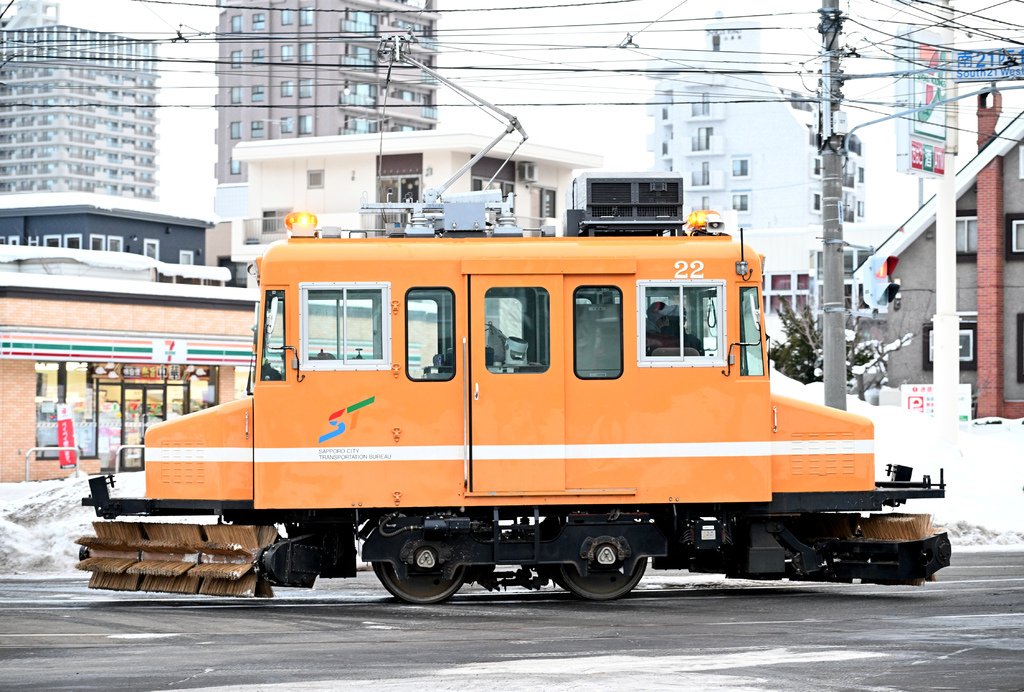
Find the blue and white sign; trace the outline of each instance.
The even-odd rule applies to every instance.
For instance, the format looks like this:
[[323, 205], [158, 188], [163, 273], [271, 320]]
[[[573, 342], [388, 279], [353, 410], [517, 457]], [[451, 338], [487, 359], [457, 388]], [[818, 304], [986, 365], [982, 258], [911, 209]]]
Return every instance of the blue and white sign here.
[[980, 50], [957, 51], [957, 58], [955, 72], [955, 81], [992, 81], [1024, 78], [1024, 48], [1018, 46], [1008, 48]]

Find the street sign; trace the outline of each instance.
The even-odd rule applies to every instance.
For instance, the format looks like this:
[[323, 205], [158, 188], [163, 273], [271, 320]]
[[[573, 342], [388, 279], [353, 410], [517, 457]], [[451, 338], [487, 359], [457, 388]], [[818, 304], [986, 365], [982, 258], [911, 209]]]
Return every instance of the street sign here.
[[992, 81], [1018, 79], [1024, 78], [1024, 48], [1018, 46], [997, 49], [979, 50], [966, 50], [956, 51], [955, 81]]
[[[934, 416], [934, 384], [904, 384], [900, 386], [901, 402], [901, 408], [907, 410]], [[970, 421], [972, 414], [971, 384], [958, 384], [957, 389], [957, 403], [958, 417], [960, 421]]]
[[902, 34], [914, 35], [914, 41], [906, 43], [899, 53], [898, 69], [908, 75], [898, 81], [898, 98], [915, 111], [896, 120], [897, 136], [897, 171], [929, 177], [941, 177], [945, 172], [946, 136], [946, 109], [942, 103], [948, 96], [949, 51], [940, 48], [942, 38], [934, 33], [905, 29]]

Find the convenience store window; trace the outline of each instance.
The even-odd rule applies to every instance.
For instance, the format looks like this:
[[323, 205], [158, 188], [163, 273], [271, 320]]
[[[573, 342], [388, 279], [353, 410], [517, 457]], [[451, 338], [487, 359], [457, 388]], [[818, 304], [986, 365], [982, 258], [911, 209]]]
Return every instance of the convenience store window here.
[[[110, 362], [36, 362], [35, 367], [35, 404], [36, 446], [57, 446], [57, 412], [59, 403], [67, 403], [74, 424], [75, 444], [82, 448], [82, 458], [100, 458], [102, 470], [113, 470], [116, 466], [118, 448], [124, 444], [141, 444], [147, 428], [153, 424], [213, 406], [218, 402], [217, 366], [166, 364], [118, 364]], [[39, 452], [38, 459], [56, 458], [55, 452]], [[128, 468], [131, 455], [126, 453], [123, 466]]]
[[[87, 363], [77, 362], [37, 362], [35, 366], [36, 386], [35, 398], [36, 418], [36, 446], [57, 446], [57, 404], [67, 403], [74, 422], [76, 442], [82, 449], [83, 457], [93, 458], [97, 455], [96, 444], [94, 383]], [[56, 453], [40, 453], [38, 458], [56, 458]]]

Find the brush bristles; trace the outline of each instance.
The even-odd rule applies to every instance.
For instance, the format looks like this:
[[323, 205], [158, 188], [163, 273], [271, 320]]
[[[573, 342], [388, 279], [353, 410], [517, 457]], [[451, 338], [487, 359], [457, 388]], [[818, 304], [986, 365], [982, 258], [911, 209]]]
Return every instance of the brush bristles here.
[[263, 525], [226, 525], [172, 524], [137, 522], [98, 522], [93, 524], [96, 535], [81, 537], [75, 542], [88, 548], [91, 554], [75, 566], [79, 569], [92, 572], [89, 588], [129, 591], [150, 591], [187, 594], [201, 593], [222, 596], [273, 596], [270, 585], [254, 572], [252, 561], [260, 549], [278, 540], [276, 527]]
[[126, 549], [139, 546], [143, 539], [141, 524], [134, 522], [98, 522], [93, 522], [93, 526], [96, 536], [85, 536], [78, 539], [76, 543], [92, 548], [105, 549]]
[[250, 571], [253, 567], [251, 563], [216, 563], [212, 564], [203, 564], [193, 567], [189, 574], [203, 577], [205, 579], [238, 580]]
[[206, 595], [221, 596], [254, 596], [256, 592], [257, 582], [257, 575], [250, 573], [239, 579], [234, 580], [222, 579], [204, 579], [199, 592]]
[[270, 526], [235, 525], [220, 524], [205, 526], [207, 541], [205, 548], [206, 552], [214, 553], [233, 554], [243, 553], [253, 555], [261, 548], [274, 542], [278, 538], [276, 527]]
[[97, 589], [121, 591], [137, 591], [141, 576], [128, 574], [119, 574], [104, 572], [93, 572], [90, 578], [88, 586], [93, 589]]
[[144, 560], [131, 566], [126, 570], [128, 573], [157, 576], [170, 577], [176, 577], [181, 576], [188, 572], [194, 567], [194, 563], [190, 563], [177, 561], [155, 560]]
[[192, 524], [171, 524], [151, 523], [145, 525], [145, 531], [147, 538], [145, 545], [146, 550], [153, 551], [175, 552], [179, 553], [196, 552], [200, 551], [205, 542], [201, 526]]
[[[889, 514], [874, 514], [860, 520], [860, 526], [863, 537], [870, 540], [903, 541], [909, 541], [920, 540], [932, 536], [934, 532], [931, 515], [923, 514], [910, 514], [893, 513]], [[927, 579], [923, 578], [907, 580], [879, 580], [875, 583], [899, 585], [921, 586], [927, 581], [936, 581], [936, 575], [932, 574]]]
[[141, 585], [139, 590], [144, 591], [189, 594], [194, 594], [199, 592], [200, 579], [187, 574], [186, 575], [177, 577], [150, 575], [143, 576]]
[[922, 514], [875, 514], [860, 520], [860, 526], [863, 537], [867, 539], [905, 541], [918, 540], [929, 537], [933, 534], [932, 520], [930, 515]]
[[74, 541], [76, 544], [84, 546], [94, 551], [118, 551], [123, 552], [132, 550], [135, 546], [130, 546], [124, 543], [113, 543], [105, 539], [95, 536], [83, 536], [78, 538]]
[[76, 569], [84, 571], [99, 572], [111, 574], [119, 574], [124, 573], [138, 561], [130, 558], [98, 557], [90, 557], [81, 561], [76, 564]]

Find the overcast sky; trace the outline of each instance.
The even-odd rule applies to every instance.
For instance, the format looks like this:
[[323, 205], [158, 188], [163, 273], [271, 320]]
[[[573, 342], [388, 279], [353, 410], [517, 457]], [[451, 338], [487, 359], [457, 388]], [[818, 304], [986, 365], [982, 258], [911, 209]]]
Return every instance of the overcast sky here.
[[[516, 114], [534, 141], [603, 155], [608, 170], [646, 170], [652, 161], [645, 140], [654, 127], [642, 103], [653, 96], [653, 81], [627, 69], [679, 65], [688, 51], [704, 47], [704, 23], [719, 10], [729, 17], [760, 14], [762, 56], [770, 70], [785, 73], [771, 79], [780, 86], [813, 91], [819, 66], [818, 2], [795, 0], [713, 2], [709, 0], [606, 0], [604, 4], [505, 11], [504, 6], [550, 5], [539, 0], [438, 0], [441, 10], [449, 10], [439, 24], [440, 69], [468, 66], [556, 67], [558, 72], [452, 72], [468, 89]], [[212, 107], [216, 84], [211, 65], [161, 64], [159, 180], [161, 201], [188, 216], [211, 217], [213, 204], [216, 116]], [[216, 0], [188, 0], [184, 2], [125, 0], [63, 0], [60, 17], [65, 24], [158, 40], [160, 59], [211, 60], [217, 55], [212, 36], [219, 9], [189, 6]], [[903, 221], [917, 204], [917, 181], [894, 172], [894, 124], [886, 123], [860, 130], [868, 160], [867, 221], [882, 222]], [[900, 0], [858, 0], [841, 5], [852, 18], [844, 27], [846, 42], [864, 57], [843, 61], [848, 74], [890, 72], [886, 32], [912, 16]], [[958, 0], [957, 10], [979, 12], [960, 21], [983, 30], [958, 36], [960, 41], [974, 45], [1004, 45], [1024, 37], [1018, 26], [1024, 14], [1024, 3], [992, 0]], [[498, 133], [500, 125], [474, 108], [444, 106], [460, 100], [442, 88], [439, 95], [441, 130]], [[891, 104], [895, 97], [892, 77], [847, 81], [845, 96]], [[884, 105], [847, 109], [853, 125], [886, 113]], [[973, 128], [973, 100], [962, 103], [963, 127]], [[963, 135], [961, 163], [974, 153], [974, 135]], [[604, 75], [575, 71], [597, 68], [628, 71]], [[192, 41], [169, 43], [179, 28]], [[926, 24], [932, 9], [914, 12]], [[522, 104], [569, 103], [575, 106], [531, 106]], [[610, 102], [634, 102], [638, 105], [606, 105]], [[630, 34], [633, 45], [621, 49]]]

